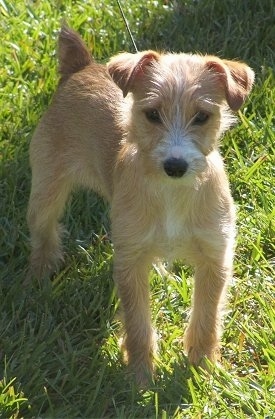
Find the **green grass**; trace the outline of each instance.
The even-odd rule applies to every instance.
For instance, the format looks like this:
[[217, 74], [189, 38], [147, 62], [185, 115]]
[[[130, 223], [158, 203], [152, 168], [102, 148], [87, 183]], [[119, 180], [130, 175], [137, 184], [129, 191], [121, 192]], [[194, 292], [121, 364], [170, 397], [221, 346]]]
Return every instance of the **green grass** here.
[[209, 377], [188, 367], [182, 349], [182, 337], [190, 304], [192, 281], [192, 270], [178, 265], [173, 278], [163, 278], [155, 272], [151, 273], [152, 295], [152, 315], [160, 335], [157, 375], [155, 384], [149, 392], [137, 392], [125, 378], [125, 370], [117, 344], [120, 328], [117, 318], [118, 302], [112, 285], [112, 245], [109, 238], [108, 212], [103, 203], [92, 193], [84, 191], [77, 193], [70, 202], [64, 217], [69, 233], [65, 240], [67, 252], [66, 267], [49, 282], [23, 286], [29, 251], [28, 234], [25, 217], [30, 185], [30, 171], [28, 161], [28, 146], [34, 127], [49, 103], [57, 82], [55, 51], [57, 32], [63, 19], [80, 32], [99, 60], [103, 61], [118, 51], [133, 49], [115, 1], [76, 0], [60, 1], [0, 1], [0, 93], [0, 365], [0, 417], [83, 418], [106, 417], [129, 418], [275, 418], [275, 368], [274, 207], [275, 127], [274, 114], [275, 92], [275, 9], [273, 0], [224, 1], [220, 0], [182, 0], [175, 2], [146, 0], [122, 2], [138, 48], [155, 48], [179, 51], [201, 51], [245, 60], [256, 70], [256, 84], [249, 100], [239, 114], [239, 124], [224, 137], [222, 149], [238, 211], [238, 239], [235, 263], [235, 284], [230, 288], [223, 338], [223, 364]]

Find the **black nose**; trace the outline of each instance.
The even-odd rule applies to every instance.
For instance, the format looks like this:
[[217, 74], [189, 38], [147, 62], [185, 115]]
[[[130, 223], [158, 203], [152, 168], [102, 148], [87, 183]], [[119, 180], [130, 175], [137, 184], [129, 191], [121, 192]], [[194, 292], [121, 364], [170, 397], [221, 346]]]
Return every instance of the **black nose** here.
[[168, 176], [178, 178], [183, 176], [187, 170], [188, 166], [188, 164], [184, 159], [176, 158], [168, 158], [164, 163], [164, 169], [165, 171]]

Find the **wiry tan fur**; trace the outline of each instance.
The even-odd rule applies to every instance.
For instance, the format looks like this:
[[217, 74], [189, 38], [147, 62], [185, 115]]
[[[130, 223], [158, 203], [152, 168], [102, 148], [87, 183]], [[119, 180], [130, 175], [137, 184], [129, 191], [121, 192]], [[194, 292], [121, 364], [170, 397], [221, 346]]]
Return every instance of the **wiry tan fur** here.
[[[94, 62], [79, 36], [71, 30], [63, 27], [59, 40], [59, 55], [61, 79], [51, 105], [41, 120], [34, 134], [30, 148], [30, 156], [32, 171], [32, 186], [28, 212], [28, 221], [31, 234], [31, 271], [39, 277], [56, 269], [62, 259], [60, 218], [69, 194], [74, 187], [81, 185], [97, 190], [111, 205], [112, 236], [115, 250], [114, 263], [114, 276], [124, 312], [125, 336], [123, 345], [130, 368], [135, 372], [137, 381], [142, 385], [153, 370], [152, 362], [154, 341], [150, 316], [148, 273], [155, 258], [182, 258], [195, 267], [195, 280], [192, 310], [189, 325], [185, 334], [185, 348], [191, 363], [199, 364], [204, 356], [215, 362], [219, 346], [221, 307], [227, 284], [232, 275], [235, 227], [235, 214], [229, 186], [218, 149], [219, 138], [234, 120], [230, 109], [237, 111], [252, 88], [254, 75], [251, 69], [243, 63], [222, 60], [216, 57], [184, 54], [159, 54], [151, 50], [134, 54], [123, 53], [112, 58], [106, 67]], [[182, 173], [178, 174], [170, 165], [171, 161], [186, 165]], [[207, 120], [202, 122], [195, 118], [207, 115]], [[164, 168], [168, 160], [169, 174]]]

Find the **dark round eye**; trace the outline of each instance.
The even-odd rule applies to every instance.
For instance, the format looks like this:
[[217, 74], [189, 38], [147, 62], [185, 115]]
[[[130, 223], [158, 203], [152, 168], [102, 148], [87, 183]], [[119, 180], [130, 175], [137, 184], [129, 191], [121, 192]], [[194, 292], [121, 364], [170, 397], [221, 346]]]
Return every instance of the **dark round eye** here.
[[209, 119], [209, 115], [208, 113], [203, 111], [199, 111], [194, 117], [192, 122], [194, 126], [195, 125], [203, 125]]
[[161, 119], [159, 112], [157, 109], [153, 109], [145, 111], [146, 118], [151, 122], [154, 123], [160, 123], [162, 122]]

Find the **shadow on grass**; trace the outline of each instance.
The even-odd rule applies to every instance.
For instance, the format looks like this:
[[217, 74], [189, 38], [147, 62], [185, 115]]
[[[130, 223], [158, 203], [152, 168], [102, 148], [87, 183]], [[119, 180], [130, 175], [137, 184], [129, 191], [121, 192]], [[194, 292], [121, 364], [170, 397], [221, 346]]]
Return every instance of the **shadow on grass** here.
[[109, 335], [112, 328], [111, 321], [114, 316], [113, 285], [108, 268], [104, 267], [93, 280], [87, 280], [75, 277], [74, 272], [67, 271], [56, 276], [51, 283], [48, 279], [42, 283], [31, 283], [23, 288], [19, 279], [8, 286], [2, 287], [1, 322], [2, 337], [1, 342], [1, 350], [5, 357], [1, 364], [5, 364], [4, 371], [0, 374], [9, 377], [18, 377], [20, 381], [20, 387], [32, 406], [31, 413], [36, 416], [45, 413], [58, 416], [59, 409], [63, 412], [72, 409], [72, 414], [79, 415], [81, 411], [78, 406], [89, 406], [89, 400], [95, 393], [102, 372], [107, 364], [102, 361], [101, 353], [103, 344]]
[[235, 0], [229, 2], [217, 0], [195, 0], [193, 1], [181, 1], [167, 2], [167, 6], [157, 9], [148, 16], [145, 10], [136, 41], [140, 50], [156, 48], [178, 52], [198, 52], [216, 54], [224, 58], [246, 60], [257, 69], [263, 65], [274, 66], [275, 30], [275, 15], [273, 3], [269, 1], [253, 0], [242, 2]]
[[4, 370], [0, 374], [8, 377], [17, 377], [19, 389], [28, 400], [19, 413], [25, 417], [130, 417], [152, 417], [158, 409], [172, 414], [178, 409], [188, 405], [190, 398], [187, 382], [190, 377], [190, 371], [183, 361], [183, 365], [173, 364], [168, 371], [158, 369], [156, 382], [148, 392], [139, 392], [128, 375], [126, 367], [122, 362], [118, 346], [119, 324], [114, 320], [117, 303], [113, 287], [110, 265], [104, 264], [91, 278], [81, 274], [76, 278], [75, 269], [65, 269], [55, 276], [52, 281], [47, 280], [41, 283], [35, 282], [22, 287], [19, 278], [8, 286], [2, 287], [2, 312], [0, 326], [2, 331], [1, 350], [5, 353]]

